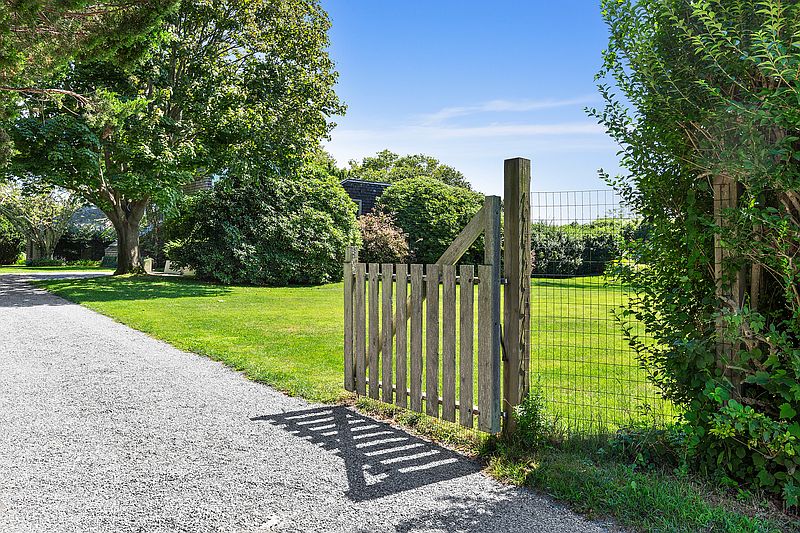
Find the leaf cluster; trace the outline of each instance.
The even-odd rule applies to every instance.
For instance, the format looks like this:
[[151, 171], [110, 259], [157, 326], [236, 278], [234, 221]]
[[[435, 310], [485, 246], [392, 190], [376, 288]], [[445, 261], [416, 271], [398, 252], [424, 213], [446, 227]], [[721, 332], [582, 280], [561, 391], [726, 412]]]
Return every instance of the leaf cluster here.
[[[649, 235], [635, 244], [635, 254], [641, 265], [621, 264], [618, 272], [634, 291], [630, 307], [621, 317], [645, 324], [648, 338], [639, 337], [628, 327], [629, 339], [653, 379], [668, 398], [684, 406], [698, 442], [693, 448], [699, 461], [711, 462], [734, 479], [756, 484], [783, 495], [788, 503], [795, 505], [794, 488], [800, 481], [795, 459], [800, 450], [791, 433], [800, 405], [800, 293], [800, 265], [797, 261], [800, 242], [800, 4], [775, 0], [606, 0], [601, 4], [610, 35], [600, 79], [606, 107], [591, 112], [621, 146], [620, 158], [627, 175], [606, 178], [647, 223]], [[720, 184], [729, 184], [734, 201], [715, 211], [715, 202], [722, 202]], [[618, 97], [610, 82], [622, 92]]]
[[[415, 261], [422, 263], [435, 263], [473, 216], [479, 211], [483, 204], [483, 195], [464, 188], [446, 184], [439, 180], [427, 177], [417, 177], [404, 179], [388, 187], [378, 200], [377, 210], [392, 215], [396, 223], [408, 237], [409, 246]], [[464, 255], [463, 262], [482, 265], [482, 238]]]

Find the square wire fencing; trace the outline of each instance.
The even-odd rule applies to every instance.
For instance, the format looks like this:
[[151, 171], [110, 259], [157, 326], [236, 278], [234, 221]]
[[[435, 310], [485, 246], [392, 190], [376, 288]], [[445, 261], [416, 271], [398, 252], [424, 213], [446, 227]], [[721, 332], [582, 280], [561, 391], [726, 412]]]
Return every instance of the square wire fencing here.
[[[662, 425], [674, 419], [677, 409], [663, 398], [647, 378], [647, 370], [640, 365], [633, 350], [629, 346], [617, 316], [624, 308], [628, 295], [626, 289], [612, 274], [618, 262], [635, 260], [626, 249], [634, 239], [646, 238], [646, 230], [641, 221], [612, 190], [588, 190], [584, 191], [533, 192], [531, 200], [533, 273], [531, 299], [531, 386], [539, 388], [544, 397], [547, 410], [567, 432], [605, 432], [633, 424]], [[645, 333], [641, 324], [633, 323], [631, 333], [642, 337]]]

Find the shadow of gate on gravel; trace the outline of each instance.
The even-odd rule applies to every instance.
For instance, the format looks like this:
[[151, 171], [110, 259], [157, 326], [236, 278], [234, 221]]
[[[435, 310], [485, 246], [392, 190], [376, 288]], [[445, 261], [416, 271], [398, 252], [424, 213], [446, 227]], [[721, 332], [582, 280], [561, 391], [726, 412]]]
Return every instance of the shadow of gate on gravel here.
[[266, 421], [341, 457], [344, 461], [349, 487], [345, 495], [353, 501], [363, 501], [398, 493], [434, 483], [480, 472], [480, 466], [470, 459], [407, 433], [390, 425], [359, 414], [344, 406], [323, 407], [252, 418], [253, 421]]

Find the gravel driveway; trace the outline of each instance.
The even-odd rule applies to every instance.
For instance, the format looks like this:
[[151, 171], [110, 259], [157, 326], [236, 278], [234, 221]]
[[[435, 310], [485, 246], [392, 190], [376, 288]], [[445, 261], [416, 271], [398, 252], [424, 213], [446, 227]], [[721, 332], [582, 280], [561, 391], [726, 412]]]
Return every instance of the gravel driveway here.
[[544, 497], [500, 484], [481, 474], [479, 464], [346, 408], [309, 404], [248, 380], [214, 361], [178, 350], [102, 316], [30, 286], [18, 275], [0, 275], [0, 532], [89, 531], [299, 531], [381, 532], [385, 531], [592, 532], [604, 530]]

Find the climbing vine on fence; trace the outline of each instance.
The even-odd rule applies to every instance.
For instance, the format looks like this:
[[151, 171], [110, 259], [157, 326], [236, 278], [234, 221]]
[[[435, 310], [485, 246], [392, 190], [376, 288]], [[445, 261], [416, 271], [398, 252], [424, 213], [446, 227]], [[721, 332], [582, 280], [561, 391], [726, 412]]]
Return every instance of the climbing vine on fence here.
[[[620, 274], [637, 292], [622, 320], [642, 320], [654, 342], [644, 342], [631, 334], [629, 339], [664, 394], [685, 407], [690, 446], [699, 465], [781, 495], [788, 505], [797, 505], [800, 490], [800, 256], [800, 4], [774, 0], [604, 0], [602, 11], [611, 33], [600, 88], [607, 105], [592, 112], [621, 146], [621, 159], [627, 175], [606, 178], [640, 214], [648, 226], [648, 237], [632, 247], [641, 268], [621, 261]], [[610, 86], [612, 80], [630, 106]]]

